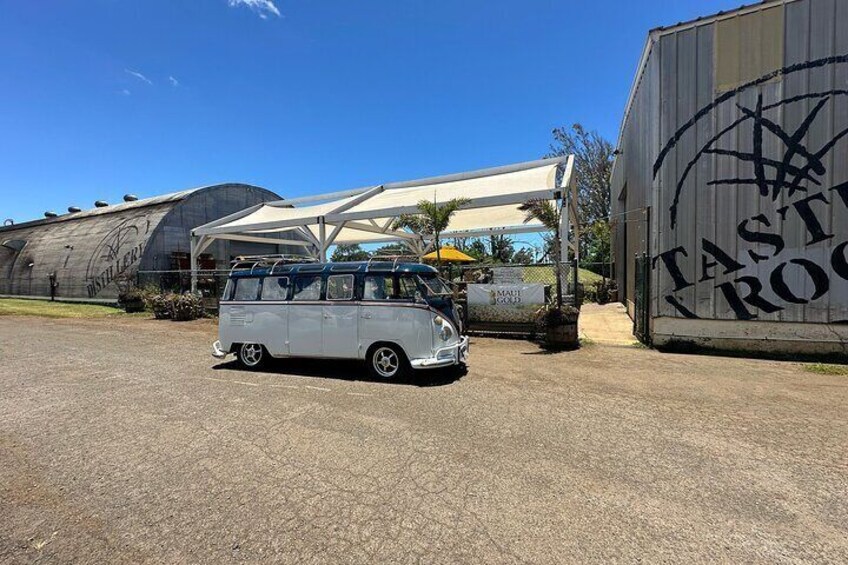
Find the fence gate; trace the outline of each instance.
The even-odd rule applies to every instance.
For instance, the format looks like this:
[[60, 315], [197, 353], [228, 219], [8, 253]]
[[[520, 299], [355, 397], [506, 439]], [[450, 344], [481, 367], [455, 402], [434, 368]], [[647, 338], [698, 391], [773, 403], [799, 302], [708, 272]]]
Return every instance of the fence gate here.
[[642, 343], [649, 345], [651, 340], [649, 323], [650, 309], [650, 277], [651, 273], [650, 262], [650, 257], [643, 253], [641, 256], [637, 255], [635, 259], [635, 282], [633, 332], [635, 337]]

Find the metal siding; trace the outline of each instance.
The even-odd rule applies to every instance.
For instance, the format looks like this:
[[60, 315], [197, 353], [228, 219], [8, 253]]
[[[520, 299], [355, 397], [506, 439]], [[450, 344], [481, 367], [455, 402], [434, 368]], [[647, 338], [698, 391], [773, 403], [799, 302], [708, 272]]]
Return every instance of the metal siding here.
[[[113, 281], [119, 275], [136, 267], [144, 249], [161, 219], [177, 202], [172, 201], [152, 206], [133, 207], [110, 214], [87, 215], [65, 221], [45, 223], [1, 232], [0, 239], [27, 239], [27, 244], [17, 257], [6, 250], [0, 251], [0, 271], [5, 275], [0, 281], [0, 294], [32, 296], [50, 296], [49, 275], [55, 271], [58, 283], [57, 296], [93, 299], [111, 299], [117, 297], [117, 288]], [[93, 285], [99, 279], [103, 289]], [[33, 267], [26, 267], [31, 262]]]
[[[698, 66], [697, 37], [697, 29], [691, 28], [677, 33], [677, 55], [675, 80], [677, 95], [677, 104], [673, 129], [677, 129], [697, 111]], [[671, 233], [674, 247], [682, 247], [688, 250], [690, 257], [698, 247], [696, 240], [699, 210], [698, 202], [699, 198], [697, 169], [686, 178], [684, 189], [691, 195], [696, 205], [688, 207], [680, 216], [678, 228]], [[697, 135], [698, 129], [697, 125], [684, 133], [680, 141], [675, 157], [676, 163], [675, 171], [678, 175], [685, 170], [693, 154], [697, 152]], [[683, 274], [693, 285], [677, 293], [678, 299], [691, 310], [696, 310], [697, 261], [689, 260], [684, 263]], [[675, 176], [664, 192], [676, 187]]]
[[[660, 45], [652, 45], [646, 61], [644, 72], [634, 91], [632, 111], [622, 131], [620, 153], [617, 157], [612, 183], [615, 215], [617, 222], [615, 236], [616, 246], [617, 278], [621, 292], [620, 299], [631, 307], [635, 291], [634, 281], [635, 257], [644, 253], [651, 255], [655, 252], [656, 242], [650, 235], [653, 230], [648, 223], [647, 209], [655, 204], [656, 196], [653, 176], [649, 168], [644, 167], [644, 163], [654, 160], [659, 137], [659, 92], [660, 70], [658, 66]], [[619, 202], [618, 197], [626, 186], [626, 198]]]
[[[812, 61], [833, 55], [833, 24], [835, 11], [834, 0], [818, 0], [810, 3], [809, 57]], [[815, 150], [825, 145], [833, 136], [833, 117], [831, 104], [826, 104], [818, 115], [818, 119], [812, 123], [806, 139], [809, 148]], [[833, 67], [812, 68], [809, 72], [809, 89], [814, 92], [823, 92], [833, 90]], [[809, 322], [827, 323], [829, 319], [829, 305], [831, 294], [829, 293], [822, 298], [811, 302], [805, 308], [804, 321]], [[825, 245], [812, 246], [804, 252], [805, 257], [822, 266], [829, 265], [829, 258], [833, 240]], [[827, 172], [819, 178], [825, 188], [834, 186], [832, 176], [833, 162], [831, 153], [823, 159]], [[826, 233], [832, 234], [829, 209], [828, 213], [819, 215]], [[807, 276], [799, 273], [802, 282], [805, 296], [812, 292], [812, 285]], [[808, 183], [810, 194], [817, 192], [821, 189]], [[830, 276], [830, 285], [836, 281]]]
[[[848, 282], [833, 276], [830, 300], [830, 322], [848, 322]], [[834, 7], [833, 29], [834, 35], [834, 54], [844, 54], [848, 52], [848, 2], [836, 1]], [[842, 142], [837, 145], [833, 154], [832, 173], [833, 182], [837, 184], [848, 182], [848, 142]], [[837, 237], [845, 238], [848, 227], [848, 207], [841, 205], [837, 195], [831, 194], [832, 204], [831, 224], [834, 228], [834, 233], [841, 234]], [[833, 133], [837, 134], [848, 127], [848, 96], [835, 99], [833, 110]], [[848, 90], [848, 65], [839, 65], [834, 70], [834, 88]]]
[[[809, 2], [803, 1], [790, 4], [786, 7], [785, 49], [785, 66], [801, 63], [809, 60], [809, 17], [810, 7]], [[787, 218], [782, 224], [782, 233], [788, 251], [797, 253], [802, 249], [806, 240], [805, 228], [797, 214], [787, 213]], [[803, 101], [784, 108], [782, 118], [782, 126], [788, 132], [793, 132], [801, 125], [809, 110], [809, 102]], [[791, 97], [809, 92], [808, 71], [802, 71], [784, 77], [784, 96]], [[801, 305], [788, 303], [780, 305], [784, 308], [780, 314], [781, 321], [805, 321], [805, 308]], [[789, 202], [785, 192], [781, 192], [780, 203], [783, 207]]]
[[[714, 74], [714, 25], [697, 27], [697, 59], [695, 64], [697, 69], [696, 108], [706, 107], [712, 100], [715, 81]], [[714, 190], [697, 190], [697, 201], [696, 228], [692, 254], [699, 250], [703, 237], [715, 242], [716, 232], [716, 196]], [[691, 261], [694, 266], [693, 280], [696, 284], [694, 312], [700, 317], [711, 318], [715, 316], [714, 285], [710, 282], [700, 282], [700, 266], [697, 261]], [[696, 148], [702, 147], [715, 135], [716, 125], [716, 116], [712, 115], [709, 119], [698, 123], [696, 127]], [[714, 178], [714, 159], [703, 159], [698, 163], [695, 172], [696, 186], [703, 186], [709, 179]]]
[[[227, 184], [168, 195], [60, 217], [55, 220], [34, 222], [0, 230], [0, 242], [19, 238], [28, 242], [18, 255], [5, 247], [0, 247], [0, 294], [39, 296], [50, 296], [49, 274], [56, 272], [58, 285], [57, 297], [114, 300], [119, 290], [114, 282], [118, 274], [132, 275], [135, 270], [166, 270], [171, 268], [170, 257], [174, 251], [189, 253], [190, 229], [260, 202], [281, 199], [276, 194], [260, 188], [236, 184]], [[221, 241], [214, 249], [222, 267], [229, 266], [230, 242]], [[291, 248], [274, 245], [253, 245], [241, 247], [252, 252], [292, 252]]]
[[[774, 27], [783, 24], [783, 67], [848, 53], [848, 3], [840, 0], [799, 0], [779, 6], [784, 13], [768, 12], [764, 19], [746, 17], [751, 24], [743, 29], [736, 60], [739, 78], [758, 73], [759, 83], [733, 92], [725, 102], [713, 104], [722, 93], [715, 90], [715, 22], [657, 35], [642, 72], [621, 137], [624, 161], [615, 181], [617, 187], [627, 186], [626, 208], [633, 211], [639, 205], [652, 207], [651, 237], [639, 234], [638, 226], [627, 223], [627, 248], [622, 254], [628, 262], [626, 287], [628, 299], [633, 297], [633, 257], [649, 239], [652, 257], [681, 245], [689, 254], [679, 263], [686, 280], [696, 284], [674, 293], [674, 281], [660, 260], [654, 269], [653, 310], [654, 316], [684, 316], [664, 300], [670, 294], [701, 318], [736, 320], [737, 314], [719, 286], [730, 281], [740, 297], [747, 297], [749, 287], [738, 277], [750, 277], [762, 284], [761, 298], [782, 309], [772, 313], [744, 302], [745, 307], [757, 320], [822, 323], [848, 320], [848, 282], [835, 273], [830, 260], [837, 245], [848, 240], [848, 209], [831, 187], [848, 182], [848, 135], [823, 159], [824, 173], [812, 175], [820, 185], [804, 180], [801, 191], [789, 196], [787, 186], [775, 193], [773, 185], [764, 196], [756, 184], [708, 185], [712, 180], [755, 179], [755, 121], [740, 108], [755, 111], [762, 96], [763, 116], [792, 136], [820, 99], [793, 101], [794, 96], [837, 89], [848, 90], [848, 63], [839, 62], [768, 77], [773, 65]], [[825, 104], [800, 143], [811, 152], [818, 152], [848, 126], [848, 96], [834, 96]], [[815, 287], [810, 276], [791, 259], [808, 260], [823, 268], [829, 278], [829, 293], [804, 305], [784, 300], [785, 292], [774, 287], [775, 271], [784, 262], [783, 280], [791, 293], [810, 300]], [[809, 231], [793, 205], [802, 198], [824, 191], [829, 203], [812, 202], [812, 207], [830, 240], [808, 246]], [[725, 275], [722, 264], [712, 268], [714, 279], [703, 280], [701, 241], [707, 238], [745, 267]], [[733, 155], [701, 155], [683, 185], [678, 205], [677, 224], [672, 229], [670, 213], [677, 183], [690, 161], [724, 128], [732, 128], [711, 147]], [[762, 137], [761, 156], [775, 164], [784, 160], [788, 144], [765, 127]], [[769, 242], [742, 240], [737, 227], [747, 219], [749, 228], [784, 237], [785, 249], [777, 255]], [[670, 147], [655, 176], [652, 168], [668, 142]], [[765, 178], [774, 180], [776, 168], [766, 160]], [[798, 153], [790, 164], [798, 169], [808, 162]], [[752, 219], [762, 214], [771, 224], [770, 228]], [[784, 220], [777, 211], [788, 205]], [[654, 79], [658, 88], [649, 88]]]
[[[678, 65], [677, 33], [663, 36], [660, 41], [660, 66], [661, 70], [660, 87], [660, 135], [661, 139], [669, 139], [677, 129], [678, 125], [677, 117]], [[659, 205], [656, 211], [657, 238], [663, 251], [673, 249], [676, 245], [675, 235], [671, 229], [666, 202], [670, 202], [669, 194], [673, 194], [678, 180], [676, 156], [672, 155], [660, 172]], [[660, 267], [656, 290], [660, 297], [675, 294], [675, 286], [672, 278], [667, 275], [664, 269]], [[658, 316], [673, 316], [675, 312], [674, 308], [663, 300], [659, 300], [656, 311]]]

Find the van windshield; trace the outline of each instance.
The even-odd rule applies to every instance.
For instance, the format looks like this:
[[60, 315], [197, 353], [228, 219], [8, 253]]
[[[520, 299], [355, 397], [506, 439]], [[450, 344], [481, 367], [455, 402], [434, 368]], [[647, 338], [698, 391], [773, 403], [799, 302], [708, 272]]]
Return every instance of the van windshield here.
[[436, 296], [451, 295], [453, 294], [449, 286], [440, 278], [435, 274], [431, 274], [429, 275], [418, 275], [419, 280], [427, 290], [428, 294]]

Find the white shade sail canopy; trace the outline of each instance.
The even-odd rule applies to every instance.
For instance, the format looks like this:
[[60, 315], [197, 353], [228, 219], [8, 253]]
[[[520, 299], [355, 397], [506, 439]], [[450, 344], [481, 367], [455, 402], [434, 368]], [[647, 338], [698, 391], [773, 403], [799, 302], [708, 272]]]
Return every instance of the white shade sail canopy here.
[[399, 215], [418, 213], [418, 203], [423, 200], [439, 203], [456, 198], [465, 198], [469, 201], [453, 216], [443, 237], [471, 237], [494, 234], [546, 231], [538, 221], [525, 222], [526, 215], [517, 208], [528, 200], [566, 198], [573, 193], [573, 155], [439, 177], [383, 185], [324, 195], [265, 203], [193, 229], [193, 253], [200, 253], [212, 239], [229, 239], [273, 241], [277, 239], [289, 244], [298, 239], [305, 249], [323, 260], [328, 247], [335, 244], [403, 242], [421, 255], [430, 244], [432, 237], [392, 228]]

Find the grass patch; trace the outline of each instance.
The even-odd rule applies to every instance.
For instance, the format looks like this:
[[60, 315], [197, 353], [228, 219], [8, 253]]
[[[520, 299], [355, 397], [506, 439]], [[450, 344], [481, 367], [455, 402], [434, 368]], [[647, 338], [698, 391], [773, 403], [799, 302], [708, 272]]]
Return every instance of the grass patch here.
[[807, 364], [803, 365], [804, 370], [808, 372], [825, 375], [848, 375], [848, 366], [819, 363], [814, 363], [812, 364]]
[[[554, 270], [549, 266], [525, 266], [524, 269], [523, 279], [525, 283], [536, 283], [554, 285], [556, 280]], [[591, 271], [582, 268], [578, 268], [578, 282], [588, 286], [602, 281], [603, 277]], [[570, 278], [562, 281], [564, 283], [570, 282]]]
[[125, 315], [122, 310], [108, 306], [72, 303], [52, 302], [44, 300], [10, 299], [2, 298], [0, 302], [0, 316], [37, 316], [53, 318], [95, 318], [118, 315]]

